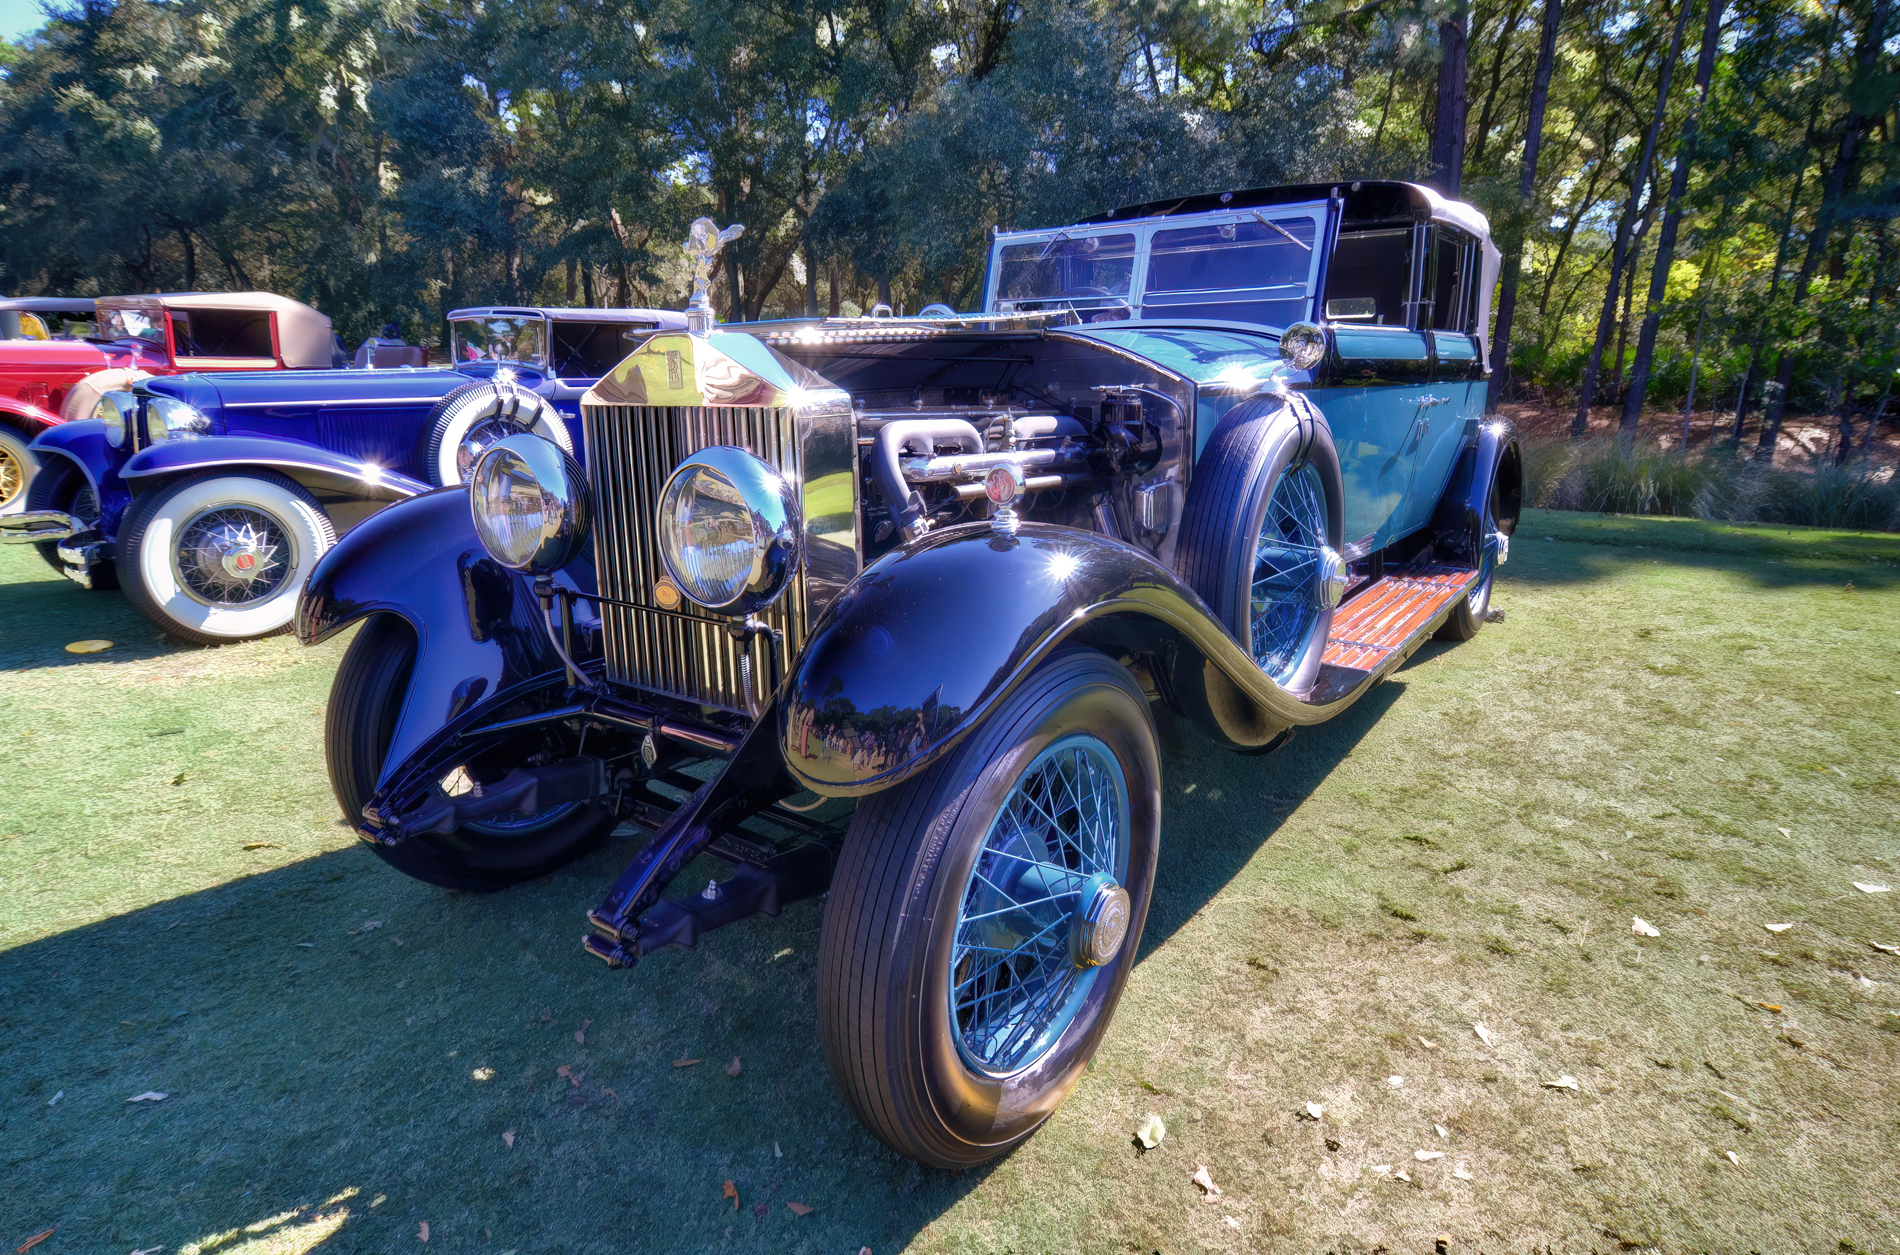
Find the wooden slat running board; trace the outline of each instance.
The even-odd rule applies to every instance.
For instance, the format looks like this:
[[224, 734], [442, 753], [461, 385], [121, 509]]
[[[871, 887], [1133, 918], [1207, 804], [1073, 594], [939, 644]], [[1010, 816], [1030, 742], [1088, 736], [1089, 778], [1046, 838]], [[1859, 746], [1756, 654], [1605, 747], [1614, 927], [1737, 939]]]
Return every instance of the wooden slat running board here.
[[1336, 611], [1323, 664], [1365, 673], [1374, 670], [1458, 596], [1462, 595], [1477, 572], [1443, 567], [1414, 568], [1382, 578]]

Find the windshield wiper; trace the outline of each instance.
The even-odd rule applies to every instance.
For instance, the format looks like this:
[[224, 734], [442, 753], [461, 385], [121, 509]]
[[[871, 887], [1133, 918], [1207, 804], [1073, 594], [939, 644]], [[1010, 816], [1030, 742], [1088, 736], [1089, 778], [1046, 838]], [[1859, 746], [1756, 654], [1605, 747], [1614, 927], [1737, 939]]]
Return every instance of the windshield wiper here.
[[1312, 246], [1300, 240], [1282, 227], [1277, 224], [1266, 219], [1258, 210], [1252, 212], [1252, 216], [1261, 224], [1277, 232], [1293, 243], [1301, 247], [1306, 251], [1311, 252]]
[[1071, 238], [1066, 232], [1059, 231], [1048, 242], [1035, 259], [1035, 264], [1039, 264], [1047, 259], [1059, 245], [1070, 242]]

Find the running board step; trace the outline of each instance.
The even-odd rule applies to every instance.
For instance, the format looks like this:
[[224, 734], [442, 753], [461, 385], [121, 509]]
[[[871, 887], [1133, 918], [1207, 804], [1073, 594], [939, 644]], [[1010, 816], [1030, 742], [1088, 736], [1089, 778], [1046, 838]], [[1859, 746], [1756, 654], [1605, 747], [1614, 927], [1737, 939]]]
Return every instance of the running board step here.
[[1403, 660], [1441, 620], [1449, 606], [1468, 590], [1478, 571], [1438, 566], [1407, 568], [1379, 579], [1339, 607], [1334, 617], [1317, 684], [1305, 700], [1319, 704], [1328, 704]]

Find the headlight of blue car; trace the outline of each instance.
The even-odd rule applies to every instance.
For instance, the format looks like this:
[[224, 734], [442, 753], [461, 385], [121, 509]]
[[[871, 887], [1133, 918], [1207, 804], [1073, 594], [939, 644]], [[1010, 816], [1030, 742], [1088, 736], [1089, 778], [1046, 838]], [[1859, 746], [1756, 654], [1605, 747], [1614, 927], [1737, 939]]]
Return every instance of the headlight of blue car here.
[[146, 413], [146, 436], [148, 443], [155, 445], [163, 442], [196, 438], [210, 428], [209, 419], [193, 406], [172, 398], [151, 395], [148, 399]]
[[500, 439], [481, 454], [469, 477], [470, 502], [476, 531], [489, 555], [507, 568], [543, 576], [566, 565], [579, 552], [591, 525], [591, 501], [583, 470], [573, 458], [548, 440], [527, 433]]
[[137, 411], [137, 399], [130, 391], [105, 391], [96, 407], [93, 416], [103, 424], [105, 440], [110, 447], [118, 448], [124, 445], [128, 428]]

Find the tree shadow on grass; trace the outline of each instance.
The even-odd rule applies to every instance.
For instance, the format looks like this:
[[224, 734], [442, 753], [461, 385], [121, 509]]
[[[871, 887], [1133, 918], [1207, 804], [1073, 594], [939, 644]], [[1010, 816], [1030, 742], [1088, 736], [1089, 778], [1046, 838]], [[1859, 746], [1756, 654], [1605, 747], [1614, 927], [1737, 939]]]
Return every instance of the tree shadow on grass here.
[[1604, 515], [1539, 510], [1527, 512], [1512, 542], [1511, 562], [1500, 574], [1510, 581], [1563, 586], [1609, 579], [1633, 565], [1649, 563], [1727, 571], [1764, 589], [1844, 587], [1848, 583], [1867, 591], [1900, 587], [1900, 534], [1843, 532], [1772, 525], [1725, 524], [1674, 518]]
[[899, 1250], [986, 1175], [926, 1170], [886, 1150], [861, 1129], [832, 1088], [817, 1047], [813, 967], [821, 912], [810, 902], [706, 936], [696, 953], [662, 952], [629, 973], [611, 973], [579, 951], [583, 912], [635, 848], [618, 839], [561, 873], [498, 895], [450, 894], [401, 877], [363, 849], [344, 849], [0, 952], [0, 1141], [9, 1244], [56, 1225], [63, 1250], [229, 1250], [269, 1237], [272, 1251], [379, 1252], [410, 1247], [426, 1220], [434, 1249], [535, 1252]]

